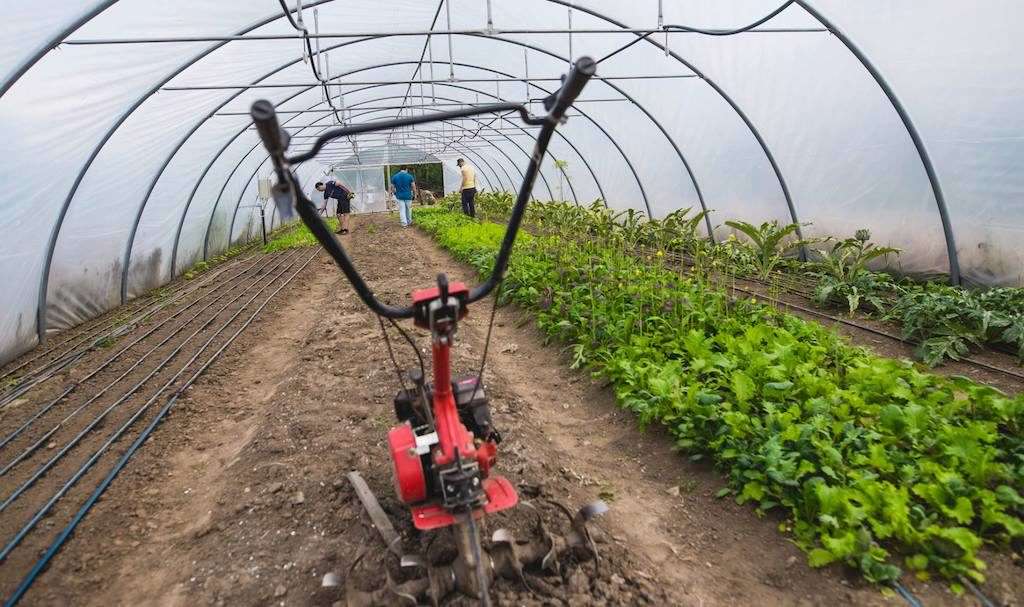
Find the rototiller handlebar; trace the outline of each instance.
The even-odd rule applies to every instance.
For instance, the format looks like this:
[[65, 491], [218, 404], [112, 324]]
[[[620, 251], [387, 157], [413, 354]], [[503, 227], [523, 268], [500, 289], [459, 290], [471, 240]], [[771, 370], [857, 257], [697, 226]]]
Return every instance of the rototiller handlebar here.
[[364, 303], [378, 315], [394, 319], [414, 317], [413, 306], [399, 307], [386, 304], [378, 300], [357, 270], [343, 247], [317, 212], [316, 205], [305, 196], [291, 167], [315, 157], [327, 142], [343, 137], [406, 126], [492, 113], [517, 112], [526, 124], [542, 126], [521, 185], [494, 268], [486, 282], [470, 289], [467, 303], [473, 303], [487, 296], [503, 279], [511, 251], [543, 158], [556, 126], [565, 121], [565, 114], [596, 70], [596, 62], [589, 57], [580, 57], [563, 80], [562, 86], [543, 101], [547, 114], [538, 117], [530, 114], [524, 105], [511, 102], [481, 105], [470, 108], [348, 126], [332, 129], [319, 136], [310, 150], [293, 156], [285, 156], [289, 143], [289, 134], [280, 127], [273, 104], [265, 100], [256, 101], [250, 109], [253, 121], [274, 165], [278, 180], [272, 191], [279, 210], [287, 218], [293, 207], [318, 241], [337, 263]]

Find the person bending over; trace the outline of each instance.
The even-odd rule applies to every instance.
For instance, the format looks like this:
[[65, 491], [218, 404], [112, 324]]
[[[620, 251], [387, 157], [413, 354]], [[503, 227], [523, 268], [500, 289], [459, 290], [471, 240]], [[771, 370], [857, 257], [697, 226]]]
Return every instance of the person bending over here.
[[349, 230], [350, 200], [355, 196], [352, 192], [335, 180], [331, 180], [325, 183], [318, 181], [315, 185], [316, 190], [324, 194], [325, 208], [332, 197], [337, 201], [337, 214], [339, 223], [338, 234], [348, 234]]
[[414, 196], [418, 194], [418, 187], [413, 176], [404, 166], [400, 171], [394, 174], [391, 179], [391, 185], [390, 189], [397, 201], [399, 209], [401, 227], [408, 227], [412, 221], [412, 201]]
[[460, 169], [461, 175], [461, 201], [463, 213], [471, 217], [475, 217], [475, 205], [474, 201], [476, 193], [475, 174], [475, 169], [459, 157], [457, 161], [457, 165]]

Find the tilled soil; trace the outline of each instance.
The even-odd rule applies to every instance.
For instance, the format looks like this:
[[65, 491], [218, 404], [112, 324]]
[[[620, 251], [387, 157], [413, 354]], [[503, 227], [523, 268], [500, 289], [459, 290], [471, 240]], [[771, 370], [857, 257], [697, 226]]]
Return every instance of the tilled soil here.
[[[394, 421], [391, 400], [398, 386], [377, 321], [358, 300], [335, 267], [322, 256], [259, 319], [186, 394], [78, 528], [75, 535], [26, 596], [25, 604], [128, 605], [344, 605], [345, 582], [372, 591], [395, 566], [344, 475], [357, 469], [367, 481], [411, 552], [425, 552], [430, 538], [413, 530], [406, 508], [395, 499], [385, 435]], [[515, 581], [497, 581], [492, 593], [502, 605], [768, 605], [903, 604], [901, 599], [885, 597], [836, 568], [809, 570], [801, 552], [776, 531], [777, 520], [759, 519], [752, 510], [713, 496], [723, 485], [716, 472], [678, 456], [665, 432], [637, 430], [633, 417], [618, 409], [610, 392], [568, 367], [557, 345], [545, 346], [524, 312], [505, 307], [497, 311], [485, 381], [497, 425], [506, 439], [499, 448], [498, 470], [519, 486], [535, 509], [522, 506], [487, 519], [488, 532], [504, 525], [526, 540], [537, 511], [554, 533], [566, 533], [565, 515], [532, 494], [553, 499], [573, 509], [600, 497], [612, 507], [595, 525], [601, 562], [567, 563], [562, 576], [531, 574], [541, 591], [535, 595]], [[415, 229], [400, 229], [392, 216], [360, 216], [344, 241], [379, 297], [392, 303], [406, 303], [410, 289], [431, 285], [437, 273], [446, 270], [453, 279], [474, 282], [469, 269], [453, 262]], [[490, 305], [481, 301], [460, 327], [453, 363], [456, 371], [475, 372], [483, 350]], [[995, 580], [985, 591], [1006, 604], [1021, 604], [1021, 589], [1011, 565], [995, 560]], [[956, 599], [937, 584], [916, 584], [912, 590], [928, 604], [971, 604], [970, 599]], [[0, 570], [0, 585], [6, 594], [25, 570], [7, 561]], [[401, 365], [413, 365], [412, 353], [394, 330], [388, 332]], [[404, 324], [423, 349], [430, 345], [425, 334]], [[331, 572], [341, 585], [324, 587], [321, 580]]]

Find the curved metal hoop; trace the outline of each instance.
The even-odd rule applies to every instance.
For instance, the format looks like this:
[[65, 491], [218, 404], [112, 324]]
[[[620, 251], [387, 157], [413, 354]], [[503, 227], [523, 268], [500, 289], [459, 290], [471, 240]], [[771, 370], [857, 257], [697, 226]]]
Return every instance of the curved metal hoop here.
[[[960, 271], [953, 232], [939, 178], [925, 146], [909, 115], [883, 77], [853, 42], [805, 1], [797, 0], [798, 4], [839, 38], [864, 66], [884, 91], [906, 127], [922, 161], [935, 197], [946, 240], [952, 282], [960, 282]], [[0, 85], [1, 96], [43, 56], [58, 45], [70, 34], [114, 4], [117, 0], [109, 0], [98, 3], [82, 16], [41, 47], [7, 76]], [[40, 285], [40, 303], [37, 310], [37, 332], [40, 340], [45, 338], [45, 310], [46, 287], [57, 237], [71, 199], [81, 180], [78, 179], [61, 210], [52, 232]], [[787, 187], [779, 169], [762, 138], [736, 104], [715, 84], [674, 52], [669, 52], [670, 56], [690, 67], [716, 90], [737, 112], [751, 130], [769, 159], [776, 173], [795, 221], [795, 211]], [[579, 10], [612, 24], [625, 28], [624, 24], [593, 10], [561, 0], [543, 0]], [[80, 174], [84, 176], [99, 150], [125, 119], [121, 119], [97, 147]], [[217, 44], [176, 71], [174, 75], [179, 74], [200, 59], [224, 44]], [[278, 14], [237, 35], [243, 35], [252, 29], [281, 18]], [[333, 0], [312, 0], [307, 7], [323, 4]], [[127, 112], [129, 116], [152, 92]], [[662, 45], [648, 38], [647, 43], [663, 49]]]

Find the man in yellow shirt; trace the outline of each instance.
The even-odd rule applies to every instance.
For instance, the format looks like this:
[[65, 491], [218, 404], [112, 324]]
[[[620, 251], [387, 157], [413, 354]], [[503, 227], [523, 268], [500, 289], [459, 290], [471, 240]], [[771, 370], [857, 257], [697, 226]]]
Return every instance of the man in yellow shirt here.
[[459, 158], [456, 163], [460, 167], [461, 177], [461, 199], [462, 209], [465, 214], [471, 217], [475, 217], [475, 210], [474, 199], [476, 194], [475, 173], [475, 169], [464, 161], [463, 159]]

